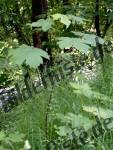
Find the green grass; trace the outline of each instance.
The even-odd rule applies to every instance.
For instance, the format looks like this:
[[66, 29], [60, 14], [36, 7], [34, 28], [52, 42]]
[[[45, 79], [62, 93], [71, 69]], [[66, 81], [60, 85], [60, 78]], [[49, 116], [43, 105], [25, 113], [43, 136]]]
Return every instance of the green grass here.
[[[10, 112], [5, 114], [1, 112], [1, 130], [8, 134], [13, 133], [17, 131], [20, 133], [24, 133], [25, 137], [22, 143], [23, 146], [25, 140], [29, 140], [33, 150], [46, 150], [46, 143], [52, 139], [57, 140], [59, 139], [61, 144], [64, 138], [62, 135], [58, 134], [58, 130], [62, 127], [68, 127], [72, 130], [72, 122], [69, 124], [67, 124], [67, 120], [63, 121], [64, 118], [70, 113], [74, 115], [82, 115], [85, 122], [85, 117], [95, 121], [93, 113], [83, 111], [83, 106], [94, 106], [98, 108], [103, 108], [104, 110], [108, 109], [112, 111], [113, 109], [113, 105], [112, 82], [112, 69], [113, 65], [111, 57], [107, 56], [104, 63], [104, 67], [99, 67], [97, 74], [97, 78], [89, 84], [92, 87], [89, 90], [85, 83], [80, 87], [84, 87], [84, 89], [79, 89], [79, 93], [75, 90], [77, 85], [75, 85], [75, 89], [71, 87], [68, 81], [63, 81], [55, 85], [55, 87], [43, 90], [42, 92], [31, 99], [23, 103], [16, 107]], [[97, 139], [91, 141], [85, 145], [81, 145], [80, 150], [86, 150], [90, 149], [101, 150], [108, 150], [112, 149], [113, 145], [112, 140], [113, 142], [113, 134], [111, 129], [109, 132], [105, 132], [103, 136], [100, 135]], [[60, 114], [64, 116], [61, 119], [57, 118], [57, 114]], [[90, 138], [91, 133], [91, 129], [88, 129], [88, 134]], [[15, 148], [15, 149], [19, 150], [18, 143]], [[108, 63], [106, 63], [106, 59], [109, 57]], [[90, 96], [91, 92], [92, 92], [94, 96]], [[98, 94], [104, 94], [100, 96], [99, 98]], [[96, 148], [93, 146], [96, 142]], [[96, 91], [97, 93], [93, 92]], [[104, 71], [104, 76], [103, 74]], [[71, 119], [73, 118], [68, 118]], [[75, 122], [76, 124], [76, 119]], [[72, 150], [74, 149], [69, 149]]]

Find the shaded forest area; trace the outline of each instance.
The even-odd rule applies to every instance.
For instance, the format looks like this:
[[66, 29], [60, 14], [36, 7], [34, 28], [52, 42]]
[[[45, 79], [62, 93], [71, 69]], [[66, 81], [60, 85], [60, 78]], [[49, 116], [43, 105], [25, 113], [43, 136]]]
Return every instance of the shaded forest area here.
[[0, 0], [0, 150], [91, 150], [113, 150], [113, 0], [107, 0], [53, 0]]

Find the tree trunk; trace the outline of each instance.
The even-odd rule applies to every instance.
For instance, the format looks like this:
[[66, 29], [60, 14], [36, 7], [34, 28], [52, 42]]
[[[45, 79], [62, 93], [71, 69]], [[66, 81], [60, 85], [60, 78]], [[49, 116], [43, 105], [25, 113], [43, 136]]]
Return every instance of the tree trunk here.
[[[43, 14], [44, 15], [45, 13], [45, 17], [46, 16], [48, 9], [48, 5], [47, 0], [32, 0], [32, 16], [31, 21], [34, 22], [41, 18]], [[48, 39], [48, 34], [47, 32], [45, 33], [36, 31], [34, 32], [33, 33], [33, 41], [34, 47], [41, 48], [46, 51], [47, 51], [47, 52], [51, 59], [51, 49], [48, 49], [42, 46], [43, 41], [46, 41], [47, 43]], [[42, 71], [44, 66], [45, 66], [47, 67], [50, 62], [51, 61], [46, 60], [48, 59], [43, 59], [43, 63], [44, 62], [42, 66], [41, 64], [41, 69]]]
[[96, 32], [97, 36], [101, 37], [100, 26], [100, 22], [99, 9], [99, 0], [96, 0], [95, 14], [95, 24]]
[[[95, 3], [95, 27], [97, 36], [101, 37], [100, 25], [100, 21], [99, 8], [100, 0], [96, 0]], [[98, 49], [101, 60], [103, 61], [104, 54], [103, 53], [102, 45], [98, 43], [97, 44], [97, 49]], [[97, 38], [96, 41], [97, 43]]]
[[[45, 0], [32, 0], [32, 16], [31, 21], [33, 22], [37, 21], [40, 17], [42, 15], [47, 13], [48, 8], [47, 1]], [[41, 33], [37, 32], [34, 32], [33, 35], [33, 41], [34, 47], [41, 48], [42, 46], [42, 44]]]

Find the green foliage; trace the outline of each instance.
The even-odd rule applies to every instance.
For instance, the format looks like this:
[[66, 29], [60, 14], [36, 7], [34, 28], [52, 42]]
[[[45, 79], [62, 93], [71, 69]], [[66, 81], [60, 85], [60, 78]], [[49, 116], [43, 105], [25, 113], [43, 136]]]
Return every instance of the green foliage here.
[[[0, 42], [0, 69], [2, 70], [8, 66], [8, 60], [6, 56], [7, 56], [7, 52], [6, 48], [7, 50], [6, 45], [8, 45], [4, 42]], [[5, 52], [6, 52], [6, 53], [5, 54]]]
[[36, 22], [34, 22], [30, 25], [33, 27], [37, 27], [42, 29], [42, 31], [46, 32], [51, 29], [54, 22], [53, 23], [52, 19], [48, 18], [46, 19], [41, 19]]
[[104, 94], [102, 94], [96, 91], [92, 90], [90, 86], [86, 83], [82, 84], [76, 83], [70, 83], [70, 84], [74, 89], [74, 93], [76, 93], [78, 95], [82, 95], [88, 98], [93, 99], [97, 99], [102, 101], [105, 102], [105, 101], [112, 102], [112, 99], [108, 96]]
[[0, 143], [1, 141], [0, 148], [3, 150], [8, 150], [9, 148], [14, 149], [14, 144], [22, 143], [24, 141], [25, 135], [23, 134], [21, 134], [17, 132], [12, 133], [8, 135], [3, 132], [5, 131], [1, 131], [0, 134]]
[[65, 25], [66, 25], [67, 28], [72, 24], [70, 23], [75, 24], [76, 22], [79, 23], [83, 23], [84, 18], [83, 20], [83, 18], [72, 15], [68, 15], [67, 13], [67, 15], [61, 14], [54, 14], [53, 16], [52, 14], [53, 20], [58, 20]]
[[[105, 40], [104, 42], [104, 39], [100, 38], [95, 35], [91, 34], [86, 34], [79, 32], [71, 32], [75, 35], [78, 36], [80, 36], [75, 38], [76, 37], [60, 37], [58, 38], [58, 42], [57, 42], [59, 46], [61, 49], [65, 49], [65, 48], [67, 49], [74, 48], [81, 51], [82, 53], [86, 53], [87, 54], [91, 48], [91, 46], [96, 47], [97, 44], [104, 44]], [[78, 38], [80, 37], [81, 37], [82, 38]], [[98, 42], [97, 40], [98, 38]]]
[[58, 44], [61, 49], [66, 49], [64, 48], [68, 49], [71, 48], [75, 48], [79, 50], [83, 53], [88, 53], [88, 51], [90, 48], [91, 47], [86, 44], [85, 43], [83, 40], [76, 38], [63, 37], [59, 37], [61, 38], [58, 38], [58, 43], [57, 41]]
[[16, 65], [20, 65], [19, 66], [23, 64], [24, 62], [28, 65], [33, 68], [38, 68], [36, 67], [43, 63], [43, 61], [42, 57], [48, 59], [49, 59], [49, 57], [47, 53], [41, 49], [32, 47], [31, 45], [31, 47], [26, 45], [23, 45], [18, 48], [16, 49], [10, 49], [9, 52], [9, 56], [11, 56], [11, 60], [12, 64]]
[[[71, 130], [72, 128], [71, 133], [73, 129], [74, 130], [76, 131], [76, 129], [80, 129], [84, 128], [85, 130], [86, 131], [91, 128], [94, 124], [94, 121], [90, 119], [87, 117], [81, 115], [77, 115], [72, 113], [69, 113], [65, 115], [57, 114], [57, 118], [61, 120], [61, 123], [68, 125], [71, 125]], [[65, 135], [66, 137], [66, 134]]]
[[[63, 140], [72, 139], [72, 134], [73, 130], [77, 135], [80, 135], [82, 129], [88, 132], [88, 139], [86, 145], [79, 142], [80, 146], [79, 150], [86, 150], [90, 149], [95, 150], [100, 150], [102, 149], [111, 150], [113, 146], [113, 133], [111, 129], [99, 137], [92, 139], [92, 126], [96, 124], [95, 116], [98, 116], [101, 121], [107, 118], [112, 118], [113, 114], [113, 57], [112, 51], [113, 47], [113, 44], [110, 45], [110, 50], [103, 51], [104, 53], [104, 58], [102, 64], [100, 61], [96, 60], [93, 54], [100, 51], [97, 45], [99, 44], [103, 45], [106, 39], [112, 43], [113, 38], [112, 34], [113, 30], [113, 4], [112, 0], [100, 1], [99, 6], [99, 13], [94, 9], [96, 6], [96, 1], [90, 0], [85, 1], [83, 0], [69, 0], [66, 6], [63, 1], [55, 0], [56, 1], [49, 0], [48, 13], [44, 15], [47, 17], [42, 20], [43, 16], [35, 16], [38, 21], [28, 24], [34, 16], [31, 12], [34, 7], [31, 7], [33, 1], [29, 0], [21, 0], [17, 1], [9, 0], [1, 0], [0, 3], [0, 76], [0, 87], [4, 86], [12, 86], [15, 79], [17, 82], [17, 73], [19, 80], [22, 76], [22, 66], [24, 65], [29, 66], [30, 75], [41, 83], [41, 92], [34, 96], [28, 101], [24, 101], [22, 104], [19, 100], [19, 105], [7, 113], [0, 112], [0, 126], [1, 130], [0, 135], [0, 149], [22, 150], [20, 149], [29, 150], [27, 149], [39, 150], [46, 150], [47, 143], [52, 140], [59, 146], [61, 147], [57, 150], [62, 149]], [[43, 89], [42, 82], [42, 71], [41, 74], [39, 69], [39, 77], [34, 73], [39, 65], [43, 63], [43, 59], [49, 59], [48, 53], [51, 54], [52, 60], [48, 72], [52, 70], [53, 76], [52, 74], [53, 80], [57, 79], [56, 73], [58, 72], [59, 67], [65, 69], [64, 73], [65, 79], [51, 87], [49, 83], [47, 89]], [[36, 48], [27, 45], [33, 45], [33, 33], [35, 32], [39, 33], [39, 37], [36, 38], [37, 45], [41, 43], [44, 47], [44, 50], [40, 48]], [[92, 80], [84, 78], [87, 72], [88, 66], [90, 69], [90, 73], [94, 73], [96, 77]], [[99, 26], [95, 30], [95, 22], [99, 20]], [[100, 30], [101, 37], [96, 36], [97, 34], [97, 30]], [[74, 72], [70, 76], [66, 76], [68, 71]], [[48, 70], [46, 63], [44, 63], [45, 70]], [[100, 17], [96, 20], [95, 20], [97, 13]], [[78, 148], [70, 148], [67, 150], [73, 150]], [[85, 69], [85, 73], [82, 74], [82, 69]], [[21, 87], [26, 86], [19, 82]], [[47, 77], [47, 82], [49, 82], [49, 77]], [[96, 72], [92, 72], [94, 68]], [[113, 125], [111, 121], [111, 128]], [[46, 34], [42, 32], [48, 32]], [[30, 141], [30, 146], [28, 141]]]
[[104, 119], [111, 118], [113, 117], [113, 111], [109, 109], [107, 109], [107, 110], [100, 107], [96, 108], [98, 107], [90, 106], [83, 106], [83, 110], [87, 112], [92, 113], [94, 115], [99, 117], [100, 119], [100, 117]]
[[112, 21], [113, 19], [113, 11], [108, 14], [109, 20], [110, 21]]
[[67, 28], [70, 26], [71, 22], [67, 16], [66, 15], [58, 14], [54, 14], [53, 17], [54, 20], [60, 20], [61, 23], [65, 24]]
[[[96, 44], [102, 44], [103, 45], [105, 41], [105, 40], [93, 34], [87, 34], [80, 32], [73, 32], [72, 30], [72, 33], [76, 36], [80, 37], [85, 41], [83, 42], [92, 46], [96, 46]], [[98, 38], [98, 42], [97, 40]]]

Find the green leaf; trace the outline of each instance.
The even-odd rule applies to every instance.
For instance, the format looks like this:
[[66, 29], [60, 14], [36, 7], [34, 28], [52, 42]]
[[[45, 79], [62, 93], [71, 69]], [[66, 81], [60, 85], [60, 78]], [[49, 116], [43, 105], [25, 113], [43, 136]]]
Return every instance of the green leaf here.
[[83, 95], [88, 98], [93, 99], [97, 99], [102, 101], [100, 102], [108, 101], [112, 103], [113, 101], [111, 98], [105, 95], [95, 91], [93, 91], [87, 83], [82, 84], [76, 83], [71, 82], [70, 85], [75, 89], [74, 92], [75, 93], [79, 95]]
[[76, 22], [79, 23], [83, 23], [84, 20], [85, 19], [77, 16], [71, 15], [67, 15], [72, 22], [72, 24], [75, 24]]
[[75, 93], [81, 95], [83, 95], [89, 98], [92, 98], [93, 96], [93, 92], [88, 84], [85, 84], [85, 83], [81, 85], [78, 83], [70, 83], [71, 86], [75, 89], [74, 92]]
[[64, 24], [64, 26], [65, 24], [67, 28], [70, 26], [71, 22], [68, 16], [61, 14], [54, 14], [53, 16], [52, 14], [53, 20], [60, 20], [60, 22]]
[[[102, 44], [104, 44], [105, 40], [95, 35], [91, 34], [87, 34], [80, 32], [76, 32], [72, 31], [73, 34], [82, 38], [83, 40], [84, 38], [84, 43], [88, 44], [92, 46], [96, 46], [97, 43]], [[98, 38], [98, 41], [95, 39]]]
[[94, 123], [95, 122], [91, 120], [87, 117], [85, 117], [81, 115], [77, 115], [70, 113], [69, 112], [66, 116], [66, 119], [69, 119], [71, 124], [72, 124], [72, 128], [84, 128], [86, 130], [90, 129]]
[[10, 134], [8, 138], [6, 138], [10, 140], [8, 141], [11, 141], [15, 143], [20, 142], [22, 142], [25, 137], [25, 134], [21, 134], [17, 132]]
[[104, 119], [111, 118], [113, 117], [113, 111], [108, 109], [105, 109], [100, 107], [98, 108], [94, 106], [83, 106], [83, 110], [87, 112], [91, 113], [96, 116], [100, 117]]
[[58, 20], [65, 25], [66, 25], [67, 29], [69, 27], [71, 23], [74, 24], [76, 23], [74, 22], [83, 23], [83, 18], [72, 15], [66, 15], [58, 13], [59, 14], [56, 14], [52, 15], [53, 19], [54, 20]]
[[58, 113], [57, 118], [61, 120], [61, 122], [67, 125], [70, 125], [71, 123], [71, 127], [74, 129], [78, 129], [83, 128], [86, 130], [90, 129], [94, 124], [94, 121], [89, 119], [88, 117], [85, 117], [81, 115], [77, 115], [72, 113], [68, 113], [68, 114], [62, 116], [62, 113], [61, 115], [59, 114]]
[[52, 28], [53, 23], [52, 19], [48, 18], [46, 19], [41, 19], [36, 22], [34, 22], [30, 25], [33, 27], [41, 27], [42, 29], [42, 31], [46, 32], [50, 29]]
[[60, 136], [67, 136], [67, 135], [72, 133], [72, 131], [69, 127], [65, 126], [61, 126], [57, 128], [59, 130], [55, 132]]
[[9, 52], [10, 57], [11, 55], [11, 60], [12, 64], [16, 65], [20, 65], [19, 66], [23, 64], [23, 62], [26, 62], [27, 65], [30, 65], [30, 67], [35, 68], [37, 68], [41, 63], [42, 65], [43, 61], [42, 57], [43, 57], [47, 59], [49, 59], [49, 57], [47, 53], [48, 52], [46, 52], [41, 49], [32, 47], [32, 46], [23, 45], [18, 48], [16, 49], [10, 49]]
[[87, 53], [89, 50], [90, 48], [91, 47], [86, 44], [85, 43], [82, 39], [75, 38], [65, 37], [60, 37], [59, 39], [58, 37], [58, 42], [57, 43], [61, 49], [70, 48], [75, 48], [79, 50], [83, 53]]

